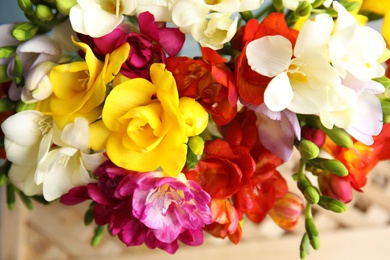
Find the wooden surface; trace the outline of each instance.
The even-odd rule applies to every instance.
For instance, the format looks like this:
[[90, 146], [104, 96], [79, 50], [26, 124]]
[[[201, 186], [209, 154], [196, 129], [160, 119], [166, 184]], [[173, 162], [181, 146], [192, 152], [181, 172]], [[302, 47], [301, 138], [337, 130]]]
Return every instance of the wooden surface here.
[[[20, 201], [12, 212], [5, 207], [3, 198], [1, 207], [0, 230], [0, 260], [48, 260], [75, 259], [79, 260], [96, 259], [101, 260], [106, 259], [166, 260], [190, 259], [215, 260], [220, 259], [229, 260], [243, 259], [247, 260], [258, 259], [299, 259], [299, 244], [304, 228], [301, 220], [295, 232], [287, 234], [283, 232], [269, 219], [260, 225], [256, 225], [246, 222], [244, 226], [243, 238], [239, 245], [232, 245], [226, 240], [217, 239], [206, 235], [205, 242], [201, 247], [191, 247], [181, 246], [176, 254], [172, 256], [160, 250], [150, 250], [142, 246], [133, 248], [128, 248], [117, 239], [110, 237], [106, 234], [100, 246], [96, 248], [92, 248], [89, 243], [93, 232], [93, 226], [85, 227], [83, 223], [83, 216], [86, 204], [69, 207], [56, 203], [49, 206], [43, 206], [36, 203], [33, 211], [26, 210]], [[390, 260], [390, 172], [389, 163], [383, 163], [372, 174], [364, 193], [355, 193], [353, 203], [349, 204], [349, 210], [341, 215], [319, 209], [316, 213], [315, 217], [321, 240], [321, 248], [317, 251], [312, 250], [307, 259], [358, 260]]]

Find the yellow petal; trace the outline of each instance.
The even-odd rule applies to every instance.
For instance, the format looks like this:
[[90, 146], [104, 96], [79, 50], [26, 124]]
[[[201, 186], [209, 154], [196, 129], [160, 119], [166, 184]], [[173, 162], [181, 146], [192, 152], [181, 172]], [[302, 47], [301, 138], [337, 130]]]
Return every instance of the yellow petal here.
[[206, 110], [197, 102], [193, 98], [183, 97], [179, 101], [179, 109], [182, 115], [183, 119], [185, 123], [186, 131], [186, 136], [194, 136], [198, 135], [204, 131], [207, 126], [208, 122], [208, 114]]
[[90, 139], [89, 147], [95, 151], [100, 151], [105, 149], [106, 147], [106, 142], [111, 132], [108, 129], [104, 124], [102, 120], [99, 120], [89, 125], [91, 138]]

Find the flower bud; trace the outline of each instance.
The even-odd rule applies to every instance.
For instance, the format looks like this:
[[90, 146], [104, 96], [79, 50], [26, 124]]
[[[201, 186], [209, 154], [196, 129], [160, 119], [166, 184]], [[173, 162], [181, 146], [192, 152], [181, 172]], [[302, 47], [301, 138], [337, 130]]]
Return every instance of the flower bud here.
[[30, 39], [35, 36], [39, 28], [39, 26], [34, 24], [30, 22], [23, 22], [15, 25], [12, 31], [12, 34], [15, 39], [19, 41], [26, 41]]
[[353, 141], [350, 135], [343, 129], [342, 129], [335, 126], [331, 129], [329, 129], [325, 127], [321, 127], [321, 131], [322, 129], [325, 133], [327, 135], [338, 145], [342, 147], [349, 148], [351, 148], [353, 145]]
[[295, 11], [295, 13], [297, 16], [304, 17], [310, 14], [312, 10], [312, 6], [310, 2], [306, 1], [303, 1], [299, 3]]
[[284, 10], [283, 0], [272, 0], [273, 6], [274, 7], [276, 12], [283, 12]]
[[19, 101], [16, 107], [16, 112], [19, 112], [17, 113], [27, 110], [34, 110], [36, 106], [36, 103], [27, 104], [21, 101]]
[[309, 163], [314, 166], [320, 169], [329, 171], [330, 172], [338, 176], [343, 177], [348, 175], [348, 170], [343, 163], [335, 159], [316, 158], [312, 160], [311, 159]]
[[312, 8], [316, 8], [322, 5], [325, 1], [326, 0], [316, 0], [311, 4], [312, 6]]
[[56, 0], [56, 6], [59, 12], [64, 15], [69, 15], [70, 10], [76, 3], [77, 5], [77, 0]]
[[208, 122], [208, 114], [206, 110], [194, 99], [186, 97], [182, 97], [179, 101], [179, 109], [183, 117], [184, 122], [186, 129], [186, 133], [187, 137], [199, 135], [204, 131], [207, 126]]
[[352, 187], [350, 182], [351, 181], [346, 178], [340, 177], [330, 173], [326, 171], [323, 172], [323, 173], [318, 176], [318, 181], [320, 190], [322, 194], [336, 199], [341, 201], [345, 203], [350, 202], [352, 199]]
[[4, 59], [8, 58], [15, 53], [16, 47], [17, 46], [3, 46], [5, 47], [0, 47], [0, 59]]
[[320, 196], [319, 192], [318, 191], [315, 187], [313, 187], [309, 180], [305, 175], [300, 175], [297, 180], [297, 184], [299, 189], [303, 194], [308, 203], [313, 204], [317, 204], [319, 200]]
[[342, 202], [336, 199], [326, 196], [321, 196], [319, 201], [318, 204], [319, 205], [325, 209], [330, 210], [337, 213], [341, 213], [347, 210], [347, 206]]
[[308, 140], [303, 139], [299, 144], [298, 149], [301, 155], [302, 159], [309, 160], [313, 159], [317, 157], [318, 157], [320, 150], [316, 144]]
[[315, 250], [319, 249], [320, 245], [319, 234], [317, 229], [313, 218], [311, 217], [309, 218], [305, 218], [305, 228], [309, 238], [310, 242], [310, 243]]
[[103, 226], [98, 226], [95, 228], [93, 237], [91, 241], [91, 245], [94, 247], [98, 246], [100, 243], [103, 237], [106, 226], [105, 225]]
[[288, 193], [281, 198], [277, 199], [274, 204], [270, 211], [268, 212], [270, 216], [275, 223], [282, 228], [287, 231], [293, 231], [304, 208], [304, 204], [301, 197], [293, 193]]
[[25, 13], [29, 14], [33, 13], [33, 6], [30, 0], [18, 0], [18, 4], [21, 10]]
[[13, 210], [15, 206], [16, 195], [15, 197], [16, 190], [14, 186], [10, 183], [8, 183], [6, 187], [6, 199], [8, 207], [9, 210]]
[[192, 152], [197, 155], [201, 155], [203, 154], [204, 144], [205, 143], [203, 139], [199, 136], [194, 136], [190, 138], [189, 141], [188, 145]]
[[49, 74], [51, 70], [57, 64], [50, 61], [46, 61], [41, 63], [36, 66], [35, 65], [26, 78], [25, 82], [25, 86], [22, 92], [21, 100], [26, 103], [36, 102], [40, 100], [43, 100], [50, 96], [52, 92], [52, 87], [51, 83], [49, 79]]
[[310, 241], [309, 237], [307, 233], [305, 233], [302, 238], [300, 245], [300, 257], [301, 259], [305, 259], [306, 257], [310, 252]]
[[325, 133], [321, 130], [317, 128], [312, 127], [308, 125], [304, 125], [301, 130], [301, 136], [305, 139], [310, 141], [314, 143], [319, 147], [321, 147], [325, 142], [326, 137]]
[[53, 20], [55, 16], [52, 10], [49, 6], [40, 4], [36, 6], [36, 14], [37, 18], [41, 20], [42, 21], [47, 22]]
[[24, 85], [23, 68], [20, 58], [18, 54], [16, 54], [14, 60], [14, 66], [13, 75], [15, 83], [18, 87], [20, 87]]

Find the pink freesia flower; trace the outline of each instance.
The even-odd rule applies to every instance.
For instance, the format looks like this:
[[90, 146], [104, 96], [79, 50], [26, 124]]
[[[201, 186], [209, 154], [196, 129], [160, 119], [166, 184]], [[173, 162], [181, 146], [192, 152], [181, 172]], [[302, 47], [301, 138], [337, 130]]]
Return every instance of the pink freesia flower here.
[[121, 24], [109, 34], [98, 38], [94, 38], [84, 35], [78, 35], [80, 39], [91, 47], [98, 58], [103, 59], [106, 54], [109, 53], [127, 41], [130, 45], [130, 52], [126, 61], [122, 66], [121, 72], [126, 76], [132, 78], [138, 77], [149, 78], [149, 68], [152, 63], [160, 62], [165, 63], [166, 55], [175, 56], [181, 49], [184, 43], [185, 35], [177, 28], [167, 28], [164, 23], [157, 23], [150, 12], [145, 12], [138, 15], [139, 31], [130, 25], [126, 23]]
[[156, 172], [138, 173], [119, 168], [109, 161], [96, 168], [94, 173], [98, 178], [98, 182], [89, 184], [85, 186], [73, 188], [66, 194], [61, 197], [61, 202], [68, 205], [73, 205], [91, 198], [96, 204], [94, 208], [94, 221], [99, 225], [109, 224], [109, 229], [113, 235], [118, 235], [119, 239], [128, 246], [133, 246], [145, 243], [150, 249], [159, 248], [171, 253], [175, 253], [179, 246], [178, 241], [193, 246], [200, 245], [203, 241], [202, 227], [212, 222], [212, 216], [209, 205], [211, 198], [198, 184], [190, 180], [186, 180], [182, 174], [177, 178], [165, 177], [162, 172]]

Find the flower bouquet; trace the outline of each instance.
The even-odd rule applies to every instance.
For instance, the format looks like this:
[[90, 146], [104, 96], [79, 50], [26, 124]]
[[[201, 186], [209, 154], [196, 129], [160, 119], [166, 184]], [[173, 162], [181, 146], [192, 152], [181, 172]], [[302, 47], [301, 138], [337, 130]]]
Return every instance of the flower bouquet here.
[[[0, 183], [6, 187], [8, 208], [14, 208], [16, 194], [31, 209], [34, 201], [44, 203], [59, 200], [66, 207], [87, 201], [84, 222], [96, 226], [92, 244], [97, 246], [105, 230], [128, 246], [145, 245], [151, 249], [158, 248], [172, 254], [177, 251], [180, 243], [195, 246], [202, 245], [204, 232], [219, 238], [228, 238], [234, 245], [240, 242], [245, 221], [260, 223], [268, 216], [285, 231], [293, 231], [300, 216], [304, 215], [305, 229], [300, 248], [300, 258], [305, 258], [311, 248], [319, 249], [319, 236], [312, 213], [314, 206], [338, 213], [344, 212], [352, 198], [353, 190], [362, 191], [369, 173], [378, 162], [390, 158], [389, 150], [384, 149], [390, 140], [388, 92], [390, 81], [386, 76], [386, 62], [390, 54], [382, 34], [366, 25], [369, 20], [382, 18], [390, 7], [381, 1], [277, 0], [230, 0], [222, 1], [200, 0], [17, 0], [28, 21], [0, 26], [0, 58], [2, 154], [3, 162], [0, 173]], [[278, 167], [291, 160], [294, 151], [300, 155], [296, 174], [282, 173]], [[180, 51], [193, 37], [199, 52], [189, 55]], [[300, 193], [293, 193], [286, 183], [288, 178], [294, 179]], [[384, 23], [383, 36], [390, 34]]]

